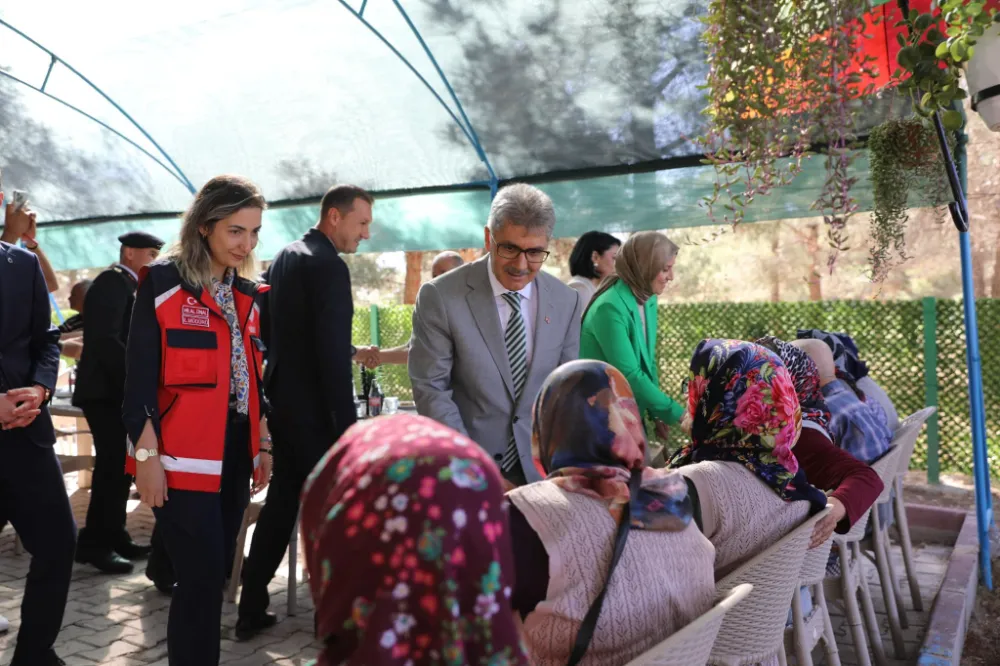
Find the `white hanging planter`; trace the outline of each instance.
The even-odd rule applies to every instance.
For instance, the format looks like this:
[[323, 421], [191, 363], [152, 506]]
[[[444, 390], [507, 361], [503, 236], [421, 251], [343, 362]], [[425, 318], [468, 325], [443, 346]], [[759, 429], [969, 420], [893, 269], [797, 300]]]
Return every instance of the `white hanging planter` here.
[[1000, 132], [1000, 24], [994, 23], [992, 27], [976, 42], [974, 55], [966, 68], [966, 77], [974, 108], [980, 115], [991, 131]]

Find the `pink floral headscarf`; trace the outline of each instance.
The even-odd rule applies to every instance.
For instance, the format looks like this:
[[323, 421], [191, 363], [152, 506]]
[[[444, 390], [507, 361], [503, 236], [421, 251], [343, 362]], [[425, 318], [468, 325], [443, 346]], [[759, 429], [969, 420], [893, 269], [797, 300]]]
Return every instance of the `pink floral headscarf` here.
[[827, 505], [826, 496], [807, 482], [792, 451], [801, 431], [801, 410], [792, 378], [777, 355], [761, 346], [744, 341], [709, 339], [698, 344], [691, 363], [691, 377], [688, 384], [688, 408], [692, 417], [691, 444], [678, 451], [671, 460], [671, 466], [675, 467], [707, 460], [738, 462], [751, 471], [786, 501], [807, 500], [815, 513]]

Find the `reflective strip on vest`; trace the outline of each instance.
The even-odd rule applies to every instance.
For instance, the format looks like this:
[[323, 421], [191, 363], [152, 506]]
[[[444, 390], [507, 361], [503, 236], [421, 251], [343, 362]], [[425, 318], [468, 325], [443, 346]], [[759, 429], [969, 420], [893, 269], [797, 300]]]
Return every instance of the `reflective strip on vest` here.
[[161, 457], [161, 463], [164, 470], [174, 472], [180, 472], [210, 475], [221, 475], [222, 471], [222, 461], [190, 458], [177, 458], [166, 455]]
[[260, 463], [260, 458], [261, 454], [259, 453], [254, 457], [253, 462], [253, 467], [255, 470], [259, 467]]
[[155, 298], [155, 308], [158, 309], [162, 305], [181, 289], [181, 285], [177, 285]]

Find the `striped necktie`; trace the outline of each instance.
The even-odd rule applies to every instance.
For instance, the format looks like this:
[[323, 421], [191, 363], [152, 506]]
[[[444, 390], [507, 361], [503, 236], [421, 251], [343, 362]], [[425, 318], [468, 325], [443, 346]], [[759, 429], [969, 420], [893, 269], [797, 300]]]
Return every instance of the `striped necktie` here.
[[[521, 294], [514, 292], [507, 292], [502, 295], [511, 308], [511, 314], [507, 323], [505, 334], [505, 342], [513, 383], [515, 402], [515, 406], [521, 397], [527, 375], [527, 365], [525, 327], [521, 309]], [[501, 461], [501, 467], [503, 471], [508, 472], [518, 463], [519, 455], [512, 429], [507, 449]]]

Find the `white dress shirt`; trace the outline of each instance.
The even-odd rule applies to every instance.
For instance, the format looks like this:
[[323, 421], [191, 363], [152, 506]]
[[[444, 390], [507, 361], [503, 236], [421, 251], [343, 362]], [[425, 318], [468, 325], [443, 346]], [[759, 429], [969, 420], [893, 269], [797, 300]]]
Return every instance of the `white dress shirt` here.
[[[534, 294], [534, 280], [519, 291], [521, 298], [521, 309], [524, 325], [526, 340], [526, 361], [529, 367], [532, 359], [536, 317], [538, 304]], [[488, 275], [499, 317], [501, 338], [505, 335], [507, 325], [513, 309], [502, 295], [510, 291], [501, 284], [495, 275], [492, 266], [492, 257], [488, 257]]]

